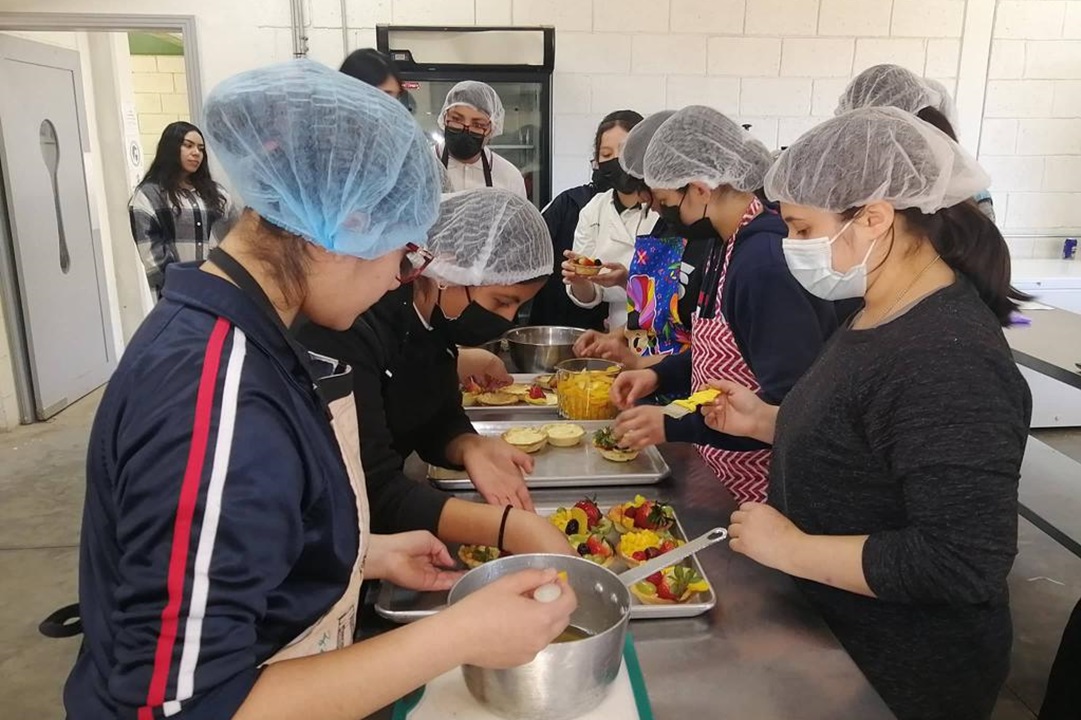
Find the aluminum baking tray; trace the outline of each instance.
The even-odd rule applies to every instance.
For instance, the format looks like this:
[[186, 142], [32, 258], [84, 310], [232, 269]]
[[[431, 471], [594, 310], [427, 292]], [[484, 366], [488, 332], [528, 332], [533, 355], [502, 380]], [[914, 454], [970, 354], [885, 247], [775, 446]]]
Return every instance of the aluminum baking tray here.
[[[374, 608], [380, 616], [397, 623], [409, 623], [434, 614], [446, 606], [447, 592], [417, 592], [403, 589], [389, 582], [383, 582]], [[697, 602], [674, 605], [644, 605], [632, 593], [630, 619], [637, 620], [696, 617], [710, 611], [716, 604], [717, 598], [712, 584], [696, 556], [682, 562], [690, 563], [705, 580], [709, 587], [706, 592], [700, 593]], [[571, 505], [584, 495], [568, 495], [565, 503], [537, 505], [537, 512], [545, 515], [553, 513], [558, 507]], [[684, 540], [688, 539], [679, 518], [677, 508], [675, 525], [673, 531], [676, 536]], [[618, 557], [610, 569], [617, 574], [628, 568]], [[627, 493], [626, 501], [632, 499], [633, 493]], [[453, 548], [452, 556], [456, 557], [457, 548]], [[608, 505], [602, 507], [607, 513]]]
[[[606, 421], [575, 421], [586, 430], [586, 436], [578, 446], [571, 448], [546, 447], [534, 455], [534, 472], [526, 478], [526, 487], [535, 488], [597, 487], [603, 486], [656, 484], [669, 475], [669, 466], [655, 447], [646, 448], [635, 460], [625, 463], [615, 463], [602, 458], [589, 441], [593, 432], [609, 425]], [[447, 490], [473, 490], [473, 484], [464, 472], [429, 466], [428, 477], [436, 487]], [[474, 427], [480, 435], [499, 436], [509, 428], [553, 423], [550, 419], [531, 418], [526, 419], [474, 422]]]
[[[521, 401], [516, 404], [507, 406], [493, 406], [474, 405], [463, 408], [471, 419], [494, 419], [539, 418], [558, 418], [558, 405], [532, 405]], [[511, 375], [515, 383], [531, 385], [540, 374], [516, 374]]]

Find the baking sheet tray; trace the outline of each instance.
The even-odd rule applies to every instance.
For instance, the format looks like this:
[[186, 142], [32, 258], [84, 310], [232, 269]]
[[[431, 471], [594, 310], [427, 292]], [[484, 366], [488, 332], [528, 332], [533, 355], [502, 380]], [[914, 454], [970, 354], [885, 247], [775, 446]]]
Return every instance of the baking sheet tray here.
[[[595, 487], [621, 485], [645, 485], [658, 483], [670, 474], [669, 466], [655, 447], [647, 448], [634, 460], [626, 463], [615, 463], [602, 458], [591, 443], [592, 432], [610, 425], [605, 421], [574, 422], [586, 430], [586, 436], [578, 446], [571, 448], [558, 448], [550, 445], [532, 455], [535, 463], [534, 472], [525, 479], [528, 488]], [[436, 487], [447, 490], [473, 490], [473, 484], [464, 472], [429, 466], [428, 477]], [[472, 422], [479, 435], [498, 436], [510, 428], [564, 422], [532, 417], [528, 419]]]
[[[446, 606], [447, 592], [422, 593], [403, 589], [389, 582], [383, 582], [374, 608], [380, 616], [397, 623], [409, 623], [434, 614]], [[706, 581], [709, 590], [699, 594], [697, 602], [675, 605], [644, 605], [632, 593], [630, 619], [635, 620], [695, 617], [706, 613], [715, 606], [717, 598], [711, 582], [695, 555], [687, 560]], [[585, 494], [568, 494], [564, 502], [539, 504], [536, 509], [539, 514], [549, 515], [562, 506], [569, 506], [581, 499]], [[679, 511], [677, 507], [674, 534], [681, 539], [688, 539], [679, 518]], [[610, 569], [618, 574], [628, 568], [618, 557]], [[633, 499], [633, 492], [628, 492], [624, 502]], [[602, 509], [605, 513], [611, 505], [602, 505]], [[457, 548], [453, 548], [452, 556], [456, 557]], [[707, 548], [704, 552], [712, 551]]]
[[[507, 406], [493, 406], [474, 405], [463, 408], [471, 419], [514, 419], [518, 417], [539, 418], [558, 418], [558, 405], [532, 405], [521, 401], [516, 404]], [[543, 374], [517, 374], [512, 374], [513, 382], [528, 385], [532, 385], [535, 379]]]

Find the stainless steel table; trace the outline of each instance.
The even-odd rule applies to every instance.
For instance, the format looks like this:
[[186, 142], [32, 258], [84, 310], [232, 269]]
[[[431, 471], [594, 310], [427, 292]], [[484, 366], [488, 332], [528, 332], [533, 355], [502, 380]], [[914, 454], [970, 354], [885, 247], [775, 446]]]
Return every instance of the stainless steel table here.
[[[682, 720], [686, 718], [752, 718], [756, 720], [835, 720], [842, 717], [875, 720], [894, 717], [817, 614], [805, 601], [790, 578], [737, 555], [725, 543], [699, 555], [718, 596], [718, 604], [710, 614], [695, 619], [638, 621], [630, 624], [656, 720]], [[672, 470], [672, 478], [648, 492], [675, 505], [686, 530], [691, 537], [727, 522], [736, 503], [690, 445], [669, 445], [661, 449]], [[389, 709], [372, 716], [372, 720], [390, 718]], [[565, 496], [567, 491], [545, 491], [549, 495]], [[534, 498], [540, 503], [546, 495], [536, 491]], [[634, 494], [633, 487], [621, 495]]]
[[1017, 363], [1068, 385], [1081, 389], [1081, 369], [1077, 365], [1081, 360], [1081, 315], [1057, 308], [1042, 310], [1032, 310], [1024, 313], [1031, 321], [1031, 325], [1007, 328], [1005, 334]]

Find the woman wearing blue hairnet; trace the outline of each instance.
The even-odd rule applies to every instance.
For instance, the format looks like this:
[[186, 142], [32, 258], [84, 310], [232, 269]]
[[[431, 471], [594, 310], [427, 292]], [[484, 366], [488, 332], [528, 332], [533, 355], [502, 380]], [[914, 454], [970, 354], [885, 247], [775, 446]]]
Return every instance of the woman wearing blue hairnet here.
[[526, 662], [565, 628], [576, 602], [569, 588], [551, 605], [526, 598], [534, 588], [556, 580], [555, 572], [525, 572], [496, 583], [436, 616], [352, 647], [361, 580], [382, 578], [420, 590], [447, 589], [457, 577], [445, 546], [425, 531], [389, 536], [371, 535], [349, 366], [301, 350], [286, 329], [300, 313], [327, 327], [345, 329], [386, 292], [417, 277], [426, 232], [437, 216], [438, 170], [424, 137], [403, 107], [380, 92], [311, 61], [294, 61], [237, 75], [215, 88], [206, 105], [208, 139], [247, 206], [242, 219], [203, 265], [171, 266], [161, 300], [135, 335], [106, 391], [91, 432], [81, 550], [80, 601], [85, 641], [64, 690], [68, 718], [225, 718], [352, 720], [369, 714], [462, 662], [500, 668]]
[[[533, 470], [532, 458], [497, 438], [478, 436], [462, 406], [462, 394], [455, 368], [460, 345], [475, 346], [500, 338], [512, 326], [519, 307], [537, 292], [553, 268], [553, 252], [544, 219], [532, 203], [508, 191], [494, 188], [477, 188], [444, 196], [437, 221], [428, 234], [427, 249], [434, 258], [414, 283], [389, 293], [345, 332], [310, 324], [302, 328], [297, 338], [309, 349], [345, 361], [354, 368], [354, 393], [367, 401], [357, 404], [362, 431], [360, 439], [375, 532], [427, 529], [444, 541], [495, 546], [501, 525], [505, 530], [504, 549], [512, 552], [570, 552], [566, 537], [544, 518], [534, 513], [522, 475]], [[488, 505], [463, 500], [404, 476], [404, 462], [415, 450], [423, 460], [439, 467], [464, 468]]]
[[731, 381], [713, 382], [725, 395], [703, 412], [713, 428], [773, 444], [768, 504], [746, 503], [731, 517], [732, 549], [798, 578], [801, 588], [899, 720], [986, 720], [991, 714], [1009, 667], [1012, 631], [1007, 577], [1017, 551], [1018, 478], [1031, 415], [1031, 396], [1001, 331], [1022, 296], [1011, 288], [1009, 254], [1005, 239], [969, 198], [989, 180], [976, 161], [942, 132], [897, 108], [867, 108], [847, 112], [809, 131], [783, 153], [766, 178], [766, 193], [777, 200], [790, 232], [782, 250], [792, 274], [809, 292], [826, 299], [861, 298], [865, 303], [848, 327], [838, 331], [817, 360], [778, 407]]

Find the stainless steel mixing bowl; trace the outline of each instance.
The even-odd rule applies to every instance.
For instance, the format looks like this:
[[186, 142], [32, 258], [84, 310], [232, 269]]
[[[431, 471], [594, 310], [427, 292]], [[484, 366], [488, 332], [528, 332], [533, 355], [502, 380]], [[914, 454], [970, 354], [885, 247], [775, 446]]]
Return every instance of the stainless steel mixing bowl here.
[[504, 335], [502, 340], [509, 348], [511, 359], [518, 373], [552, 373], [558, 363], [574, 357], [573, 348], [574, 343], [585, 331], [577, 328], [554, 326], [527, 326], [511, 330]]
[[615, 573], [581, 558], [572, 556], [536, 554], [503, 557], [468, 572], [450, 592], [449, 602], [453, 603], [505, 575], [529, 568], [553, 568], [567, 572], [567, 581], [577, 594], [578, 606], [571, 619], [572, 626], [588, 633], [589, 637], [569, 642], [553, 643], [539, 653], [530, 663], [511, 669], [493, 670], [472, 666], [462, 666], [467, 687], [475, 699], [495, 714], [512, 720], [570, 720], [597, 706], [619, 673], [630, 607], [630, 593]]

